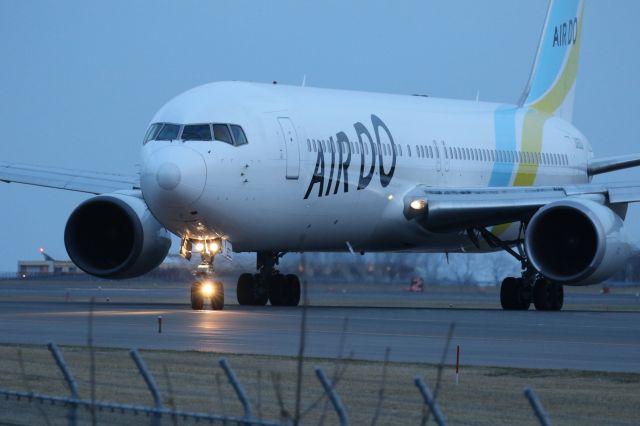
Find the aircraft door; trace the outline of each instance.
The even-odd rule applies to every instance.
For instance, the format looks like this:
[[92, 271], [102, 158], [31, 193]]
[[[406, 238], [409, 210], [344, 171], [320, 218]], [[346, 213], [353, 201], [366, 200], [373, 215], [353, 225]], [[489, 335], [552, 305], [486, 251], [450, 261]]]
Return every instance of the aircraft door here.
[[294, 126], [289, 117], [278, 117], [278, 121], [285, 144], [286, 168], [286, 179], [299, 179], [300, 159], [300, 151], [297, 134]]
[[444, 155], [443, 157], [444, 165], [444, 170], [445, 172], [449, 172], [450, 168], [450, 158], [445, 141], [441, 141]]
[[442, 156], [443, 154], [439, 148], [437, 143], [434, 139], [433, 143], [434, 155], [436, 162], [436, 170], [437, 172], [441, 172], [442, 166]]

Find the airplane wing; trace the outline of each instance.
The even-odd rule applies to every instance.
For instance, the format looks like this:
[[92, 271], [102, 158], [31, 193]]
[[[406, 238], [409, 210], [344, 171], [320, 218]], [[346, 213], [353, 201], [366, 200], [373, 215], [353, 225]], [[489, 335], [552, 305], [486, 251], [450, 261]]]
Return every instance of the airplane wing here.
[[640, 202], [640, 184], [626, 183], [588, 184], [558, 186], [518, 187], [439, 188], [423, 185], [418, 185], [404, 197], [404, 214], [407, 219], [416, 219], [423, 227], [433, 232], [449, 232], [473, 228], [479, 228], [527, 220], [541, 207], [549, 203], [570, 197], [587, 198], [611, 205]]
[[7, 183], [17, 183], [94, 194], [99, 194], [122, 190], [140, 189], [139, 176], [102, 173], [87, 171], [30, 165], [8, 162], [0, 162], [0, 181]]

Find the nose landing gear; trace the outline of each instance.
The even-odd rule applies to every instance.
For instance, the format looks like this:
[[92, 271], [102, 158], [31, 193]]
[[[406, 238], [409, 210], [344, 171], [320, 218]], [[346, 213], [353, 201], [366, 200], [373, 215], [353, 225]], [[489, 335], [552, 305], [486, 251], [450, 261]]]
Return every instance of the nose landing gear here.
[[222, 283], [217, 281], [212, 281], [207, 278], [194, 282], [191, 287], [191, 307], [195, 310], [200, 310], [204, 309], [206, 303], [210, 303], [211, 309], [214, 310], [222, 310], [224, 307], [224, 288]]
[[[214, 269], [213, 265], [215, 256], [219, 250], [219, 242], [215, 241], [206, 241], [203, 243], [197, 243], [202, 246], [196, 249], [201, 252], [201, 261], [193, 275], [197, 280], [191, 284], [191, 308], [194, 310], [203, 310], [207, 304], [213, 310], [222, 310], [224, 307], [224, 286], [222, 282], [215, 280], [213, 275]], [[192, 244], [189, 240], [183, 239], [180, 254], [190, 261], [191, 255]]]

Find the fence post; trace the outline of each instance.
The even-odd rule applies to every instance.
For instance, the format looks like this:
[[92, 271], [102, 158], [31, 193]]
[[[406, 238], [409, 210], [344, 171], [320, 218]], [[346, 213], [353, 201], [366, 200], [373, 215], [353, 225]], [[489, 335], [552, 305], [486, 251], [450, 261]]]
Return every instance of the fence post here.
[[551, 426], [551, 423], [545, 412], [543, 407], [538, 398], [534, 390], [530, 388], [525, 388], [523, 393], [528, 400], [533, 409], [535, 414], [539, 421], [542, 426]]
[[[131, 349], [129, 353], [146, 383], [148, 388], [152, 395], [154, 402], [154, 407], [159, 410], [163, 409], [160, 393], [155, 382], [144, 361], [136, 349]], [[154, 426], [160, 426], [162, 414], [156, 411], [152, 417], [152, 422], [150, 423]]]
[[49, 342], [47, 346], [55, 361], [58, 367], [61, 371], [70, 391], [70, 396], [71, 400], [68, 414], [69, 426], [75, 426], [77, 423], [77, 409], [78, 405], [75, 401], [79, 399], [76, 381], [70, 371], [62, 355], [57, 346], [54, 342]]
[[315, 370], [316, 375], [321, 383], [333, 406], [339, 418], [340, 424], [342, 426], [348, 425], [348, 421], [346, 411], [342, 403], [340, 398], [336, 392], [332, 384], [321, 367], [316, 367]]
[[431, 391], [424, 381], [419, 375], [414, 380], [415, 385], [419, 390], [425, 402], [434, 416], [436, 423], [440, 426], [445, 426], [446, 424], [445, 420], [438, 403], [434, 399]]
[[225, 357], [219, 359], [219, 364], [224, 371], [227, 377], [229, 382], [232, 386], [243, 407], [244, 415], [244, 420], [250, 420], [252, 417], [252, 408], [251, 403], [245, 391], [237, 377]]

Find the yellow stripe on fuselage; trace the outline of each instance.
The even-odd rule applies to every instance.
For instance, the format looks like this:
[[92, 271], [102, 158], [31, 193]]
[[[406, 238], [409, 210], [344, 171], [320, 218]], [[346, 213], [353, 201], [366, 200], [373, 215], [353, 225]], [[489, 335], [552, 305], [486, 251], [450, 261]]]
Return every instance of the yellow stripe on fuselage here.
[[[530, 152], [539, 155], [542, 150], [543, 132], [545, 123], [549, 116], [534, 110], [528, 110], [524, 117], [522, 131], [521, 152]], [[534, 185], [539, 165], [539, 161], [529, 162], [520, 162], [512, 186], [530, 186]]]

